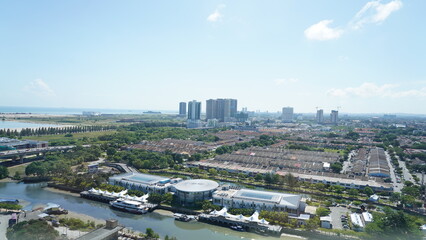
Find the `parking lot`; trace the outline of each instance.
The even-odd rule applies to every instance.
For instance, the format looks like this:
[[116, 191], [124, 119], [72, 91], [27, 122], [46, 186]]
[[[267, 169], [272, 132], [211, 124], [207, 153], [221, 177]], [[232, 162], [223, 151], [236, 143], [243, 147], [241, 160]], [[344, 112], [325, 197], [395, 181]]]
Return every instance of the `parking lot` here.
[[344, 215], [346, 216], [346, 212], [347, 213], [351, 211], [346, 208], [342, 207], [330, 207], [331, 213], [330, 212], [332, 227], [333, 225], [333, 229], [343, 229], [342, 221], [341, 220], [341, 216]]

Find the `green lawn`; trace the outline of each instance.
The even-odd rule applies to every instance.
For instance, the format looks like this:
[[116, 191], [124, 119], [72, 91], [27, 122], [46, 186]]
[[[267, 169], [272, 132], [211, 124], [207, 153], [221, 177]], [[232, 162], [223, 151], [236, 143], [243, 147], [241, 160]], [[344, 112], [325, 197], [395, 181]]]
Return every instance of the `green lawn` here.
[[13, 177], [17, 171], [18, 172], [19, 172], [21, 176], [21, 177], [25, 176], [25, 170], [26, 166], [30, 164], [31, 163], [26, 163], [24, 164], [23, 164], [11, 167], [8, 168], [9, 174], [9, 176]]

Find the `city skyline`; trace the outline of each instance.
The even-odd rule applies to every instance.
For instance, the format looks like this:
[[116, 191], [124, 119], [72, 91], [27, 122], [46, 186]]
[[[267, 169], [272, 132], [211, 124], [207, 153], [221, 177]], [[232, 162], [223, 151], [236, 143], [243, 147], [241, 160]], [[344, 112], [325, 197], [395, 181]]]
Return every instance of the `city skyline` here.
[[415, 24], [426, 20], [422, 11], [426, 6], [426, 1], [385, 0], [343, 2], [339, 1], [242, 1], [172, 2], [166, 5], [154, 2], [129, 1], [124, 4], [111, 1], [94, 1], [89, 3], [81, 1], [48, 3], [30, 1], [5, 3], [0, 15], [0, 27], [5, 37], [0, 39], [0, 59], [3, 69], [0, 73], [2, 89], [0, 100], [1, 106], [174, 110], [177, 102], [195, 99], [202, 102], [214, 98], [238, 98], [239, 105], [253, 111], [279, 112], [283, 106], [293, 106], [296, 112], [315, 112], [316, 106], [327, 112], [340, 106], [340, 112], [355, 113], [403, 113], [426, 114], [426, 109], [417, 106], [426, 99], [426, 70], [422, 67], [426, 53], [426, 33]]

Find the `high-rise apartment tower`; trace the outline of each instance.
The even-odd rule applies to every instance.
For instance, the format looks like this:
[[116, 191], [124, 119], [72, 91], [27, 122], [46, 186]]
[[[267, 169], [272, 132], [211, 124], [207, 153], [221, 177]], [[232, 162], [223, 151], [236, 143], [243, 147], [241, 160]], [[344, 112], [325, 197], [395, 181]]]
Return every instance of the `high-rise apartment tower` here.
[[184, 116], [185, 116], [187, 112], [186, 107], [187, 106], [186, 102], [180, 102], [179, 105], [179, 115]]
[[293, 108], [291, 107], [284, 107], [282, 110], [282, 121], [285, 122], [292, 122], [293, 120], [293, 113], [294, 115]]

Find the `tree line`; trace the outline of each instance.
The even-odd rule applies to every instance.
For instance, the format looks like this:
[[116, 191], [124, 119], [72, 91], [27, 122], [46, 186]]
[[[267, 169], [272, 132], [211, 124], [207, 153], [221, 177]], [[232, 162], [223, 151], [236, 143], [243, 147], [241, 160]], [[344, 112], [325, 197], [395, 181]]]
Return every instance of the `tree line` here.
[[64, 134], [77, 133], [88, 132], [101, 131], [117, 129], [117, 126], [109, 125], [104, 126], [83, 126], [61, 127], [44, 127], [33, 129], [35, 128], [25, 128], [20, 131], [7, 129], [0, 129], [0, 137], [15, 137], [36, 136], [47, 135]]

